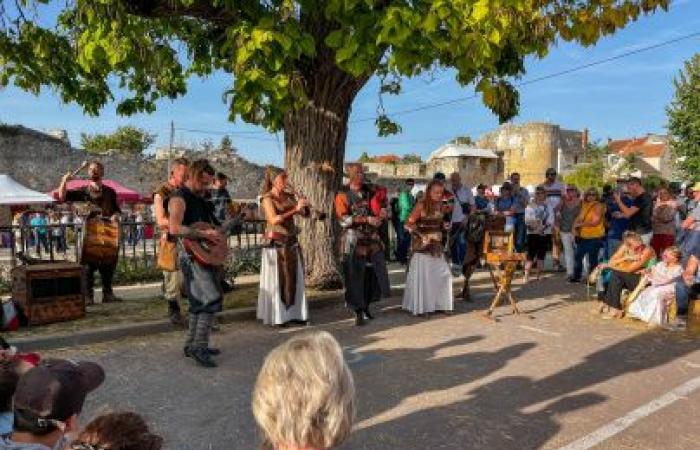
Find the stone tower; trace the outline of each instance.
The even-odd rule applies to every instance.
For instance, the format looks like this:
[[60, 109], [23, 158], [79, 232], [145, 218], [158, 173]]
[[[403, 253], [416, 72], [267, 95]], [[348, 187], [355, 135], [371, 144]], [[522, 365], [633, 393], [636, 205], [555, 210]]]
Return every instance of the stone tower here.
[[584, 142], [587, 138], [587, 132], [563, 130], [558, 125], [540, 122], [532, 122], [519, 125], [511, 124], [503, 125], [494, 131], [484, 135], [478, 140], [477, 145], [482, 148], [493, 149], [501, 158], [498, 177], [504, 181], [511, 172], [519, 172], [521, 176], [521, 184], [526, 185], [536, 185], [544, 181], [544, 174], [547, 168], [553, 167], [561, 174], [570, 171], [578, 162], [584, 150]]

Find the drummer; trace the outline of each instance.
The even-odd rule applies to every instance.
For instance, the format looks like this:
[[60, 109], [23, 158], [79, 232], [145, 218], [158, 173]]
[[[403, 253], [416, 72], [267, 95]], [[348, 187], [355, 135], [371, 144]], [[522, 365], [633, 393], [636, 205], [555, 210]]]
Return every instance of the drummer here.
[[[70, 172], [63, 176], [58, 191], [58, 199], [62, 202], [87, 202], [102, 212], [92, 214], [98, 214], [117, 223], [121, 212], [118, 204], [116, 191], [110, 187], [103, 184], [104, 166], [98, 161], [91, 161], [88, 166], [89, 183], [85, 187], [74, 190], [67, 190], [67, 184], [73, 176]], [[86, 273], [87, 289], [86, 305], [94, 304], [94, 272], [99, 270], [103, 288], [103, 303], [120, 302], [120, 298], [114, 295], [112, 283], [117, 261], [107, 263], [90, 263], [83, 266]]]

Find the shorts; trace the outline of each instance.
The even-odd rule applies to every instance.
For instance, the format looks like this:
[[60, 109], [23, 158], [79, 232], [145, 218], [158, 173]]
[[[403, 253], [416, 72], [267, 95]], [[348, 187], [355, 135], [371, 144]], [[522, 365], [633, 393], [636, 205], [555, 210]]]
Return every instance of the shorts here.
[[529, 261], [540, 260], [544, 260], [547, 253], [551, 248], [552, 244], [552, 236], [548, 234], [543, 235], [537, 234], [528, 234], [527, 247], [527, 258]]

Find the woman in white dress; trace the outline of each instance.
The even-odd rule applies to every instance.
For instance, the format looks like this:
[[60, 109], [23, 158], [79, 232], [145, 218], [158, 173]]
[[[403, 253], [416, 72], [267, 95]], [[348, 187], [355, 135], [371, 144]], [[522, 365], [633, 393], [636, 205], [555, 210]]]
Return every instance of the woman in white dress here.
[[290, 322], [306, 323], [308, 319], [308, 307], [304, 290], [304, 271], [300, 249], [297, 239], [298, 231], [294, 223], [294, 215], [308, 215], [308, 203], [306, 199], [296, 199], [294, 195], [287, 191], [287, 173], [268, 166], [263, 184], [261, 203], [266, 223], [264, 239], [266, 244], [262, 251], [262, 258], [260, 278], [260, 286], [257, 309], [257, 318], [267, 325], [282, 326]]
[[682, 273], [682, 267], [680, 263], [681, 253], [678, 247], [669, 247], [662, 253], [662, 262], [657, 264], [645, 276], [645, 281], [651, 284], [641, 292], [638, 297], [629, 307], [628, 313], [630, 317], [636, 318], [646, 322], [652, 326], [660, 326], [664, 323], [667, 316], [668, 307], [674, 299], [675, 289], [675, 283]]
[[452, 275], [444, 256], [443, 233], [450, 228], [449, 218], [446, 222], [442, 204], [444, 186], [440, 181], [434, 180], [427, 186], [425, 197], [417, 203], [406, 221], [405, 227], [412, 235], [411, 257], [403, 299], [403, 309], [410, 311], [413, 315], [422, 315], [436, 311], [449, 312], [453, 311], [453, 298]]

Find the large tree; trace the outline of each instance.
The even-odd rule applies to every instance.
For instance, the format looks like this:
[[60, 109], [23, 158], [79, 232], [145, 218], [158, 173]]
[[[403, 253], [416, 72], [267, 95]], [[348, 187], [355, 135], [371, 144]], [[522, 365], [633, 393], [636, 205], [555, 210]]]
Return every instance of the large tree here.
[[[232, 84], [225, 94], [229, 103], [231, 120], [238, 118], [273, 131], [285, 130], [285, 164], [295, 185], [309, 196], [313, 206], [330, 210], [341, 179], [350, 109], [357, 94], [374, 74], [381, 80], [380, 94], [400, 94], [402, 79], [440, 68], [453, 68], [460, 85], [474, 85], [486, 105], [504, 122], [518, 113], [519, 101], [512, 80], [525, 73], [525, 57], [543, 57], [559, 39], [591, 45], [604, 35], [611, 34], [642, 14], [669, 7], [669, 0], [199, 0], [20, 0], [4, 2], [0, 35], [0, 84], [12, 83], [35, 93], [43, 86], [55, 87], [65, 102], [78, 102], [89, 114], [96, 114], [115, 97], [113, 87], [119, 87], [118, 113], [153, 112], [159, 98], [175, 98], [186, 93], [186, 78], [221, 71], [232, 74]], [[329, 221], [304, 226], [301, 239], [311, 285], [330, 286], [340, 281], [333, 256], [334, 227]], [[380, 101], [376, 122], [380, 136], [401, 130], [386, 114]], [[53, 3], [61, 10], [56, 24], [40, 17], [45, 8], [25, 8], [38, 3]], [[321, 170], [327, 161], [336, 171]]]
[[700, 54], [696, 54], [690, 59], [674, 81], [675, 93], [673, 100], [667, 109], [668, 119], [668, 129], [671, 136], [670, 145], [675, 161], [675, 169], [682, 178], [687, 181], [693, 181], [700, 180]]

